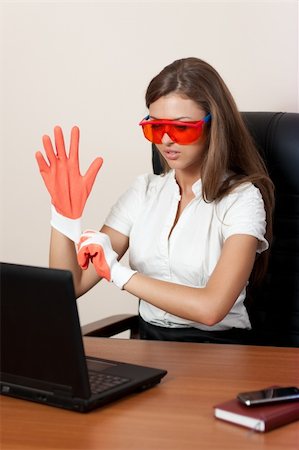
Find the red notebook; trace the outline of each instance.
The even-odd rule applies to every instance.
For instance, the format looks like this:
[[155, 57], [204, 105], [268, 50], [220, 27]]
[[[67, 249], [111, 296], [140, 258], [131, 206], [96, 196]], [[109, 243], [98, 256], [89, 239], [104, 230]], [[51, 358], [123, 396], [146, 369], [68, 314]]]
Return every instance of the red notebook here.
[[214, 406], [215, 417], [220, 419], [262, 432], [265, 432], [289, 423], [293, 421], [299, 420], [299, 401], [286, 402], [260, 406], [247, 406], [242, 404], [237, 398]]

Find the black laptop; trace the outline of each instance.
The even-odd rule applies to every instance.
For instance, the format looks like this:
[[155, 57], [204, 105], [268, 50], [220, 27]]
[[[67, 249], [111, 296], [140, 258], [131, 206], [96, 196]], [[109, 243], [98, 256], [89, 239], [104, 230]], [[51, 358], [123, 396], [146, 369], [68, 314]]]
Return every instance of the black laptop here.
[[141, 391], [157, 384], [167, 372], [163, 370], [114, 361], [85, 356], [77, 307], [74, 291], [72, 275], [70, 271], [6, 263], [0, 263], [1, 283], [1, 394], [82, 412], [88, 411], [136, 391]]

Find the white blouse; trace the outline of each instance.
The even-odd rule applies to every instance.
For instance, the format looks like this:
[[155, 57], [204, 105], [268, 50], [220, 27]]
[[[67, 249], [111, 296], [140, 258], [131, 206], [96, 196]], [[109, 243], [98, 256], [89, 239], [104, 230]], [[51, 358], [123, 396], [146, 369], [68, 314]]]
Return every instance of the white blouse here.
[[[233, 234], [248, 234], [256, 237], [259, 241], [257, 252], [262, 252], [268, 248], [268, 244], [264, 237], [266, 227], [264, 203], [259, 190], [250, 183], [244, 183], [218, 202], [205, 202], [202, 197], [201, 179], [192, 186], [195, 197], [184, 209], [177, 223], [171, 232], [175, 220], [180, 199], [180, 190], [175, 178], [174, 170], [165, 175], [146, 174], [139, 176], [130, 188], [123, 194], [112, 208], [104, 224], [130, 237], [129, 258], [131, 268], [150, 277], [192, 287], [204, 287], [209, 279], [220, 256], [224, 241]], [[251, 329], [251, 325], [244, 303], [246, 292], [246, 285], [228, 314], [222, 321], [213, 326], [208, 326], [172, 315], [152, 305], [141, 299], [139, 313], [144, 320], [153, 324], [166, 327], [194, 327], [204, 330], [223, 330], [234, 327]]]

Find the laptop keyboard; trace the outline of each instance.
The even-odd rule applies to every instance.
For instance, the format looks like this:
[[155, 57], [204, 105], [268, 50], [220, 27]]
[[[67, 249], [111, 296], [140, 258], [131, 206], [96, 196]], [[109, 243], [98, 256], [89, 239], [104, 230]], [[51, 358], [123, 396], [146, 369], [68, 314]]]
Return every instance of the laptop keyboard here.
[[110, 389], [117, 386], [125, 383], [129, 381], [129, 378], [111, 375], [106, 373], [100, 373], [95, 371], [89, 370], [89, 379], [91, 391], [94, 394], [102, 392]]

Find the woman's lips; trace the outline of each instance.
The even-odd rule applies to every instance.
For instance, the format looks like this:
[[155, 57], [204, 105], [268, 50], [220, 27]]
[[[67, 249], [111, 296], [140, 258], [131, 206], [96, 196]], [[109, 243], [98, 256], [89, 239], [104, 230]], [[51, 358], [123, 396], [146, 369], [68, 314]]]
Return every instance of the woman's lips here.
[[179, 158], [180, 154], [180, 152], [172, 150], [166, 150], [162, 153], [164, 153], [165, 158], [171, 160], [175, 160]]

